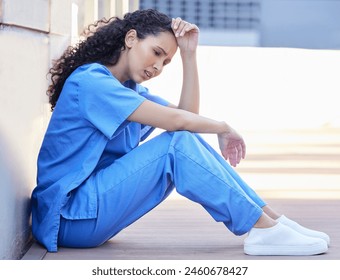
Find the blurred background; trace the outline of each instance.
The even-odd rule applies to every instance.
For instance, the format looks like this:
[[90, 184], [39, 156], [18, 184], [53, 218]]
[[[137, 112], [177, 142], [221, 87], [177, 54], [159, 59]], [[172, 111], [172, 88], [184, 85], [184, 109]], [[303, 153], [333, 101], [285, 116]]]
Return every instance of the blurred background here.
[[[18, 259], [25, 253], [32, 240], [30, 229], [30, 196], [35, 184], [37, 154], [51, 114], [46, 91], [48, 84], [46, 76], [53, 59], [57, 59], [68, 45], [76, 43], [82, 30], [89, 24], [102, 17], [121, 16], [127, 12], [142, 8], [155, 8], [173, 17], [179, 17], [197, 24], [201, 30], [198, 56], [202, 101], [200, 114], [216, 119], [226, 121], [243, 135], [247, 144], [247, 157], [236, 169], [247, 182], [265, 198], [297, 198], [340, 199], [340, 113], [338, 102], [340, 90], [340, 0], [214, 0], [191, 1], [187, 0], [160, 1], [152, 0], [0, 0], [0, 224], [0, 259]], [[176, 103], [179, 99], [182, 77], [180, 56], [176, 54], [174, 60], [164, 71], [162, 75], [145, 84], [151, 92]], [[217, 149], [216, 135], [204, 135], [208, 142]], [[175, 193], [171, 198], [180, 199]]]

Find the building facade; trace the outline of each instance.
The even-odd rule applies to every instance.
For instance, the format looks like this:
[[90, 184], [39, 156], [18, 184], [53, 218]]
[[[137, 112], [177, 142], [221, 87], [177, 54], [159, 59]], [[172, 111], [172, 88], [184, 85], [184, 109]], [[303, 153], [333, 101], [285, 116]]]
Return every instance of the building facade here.
[[201, 30], [201, 45], [249, 46], [268, 47], [289, 47], [321, 49], [340, 49], [340, 0], [168, 0], [164, 1], [158, 0], [140, 0], [140, 8], [155, 8], [168, 14], [173, 17], [181, 17], [184, 19], [197, 24]]

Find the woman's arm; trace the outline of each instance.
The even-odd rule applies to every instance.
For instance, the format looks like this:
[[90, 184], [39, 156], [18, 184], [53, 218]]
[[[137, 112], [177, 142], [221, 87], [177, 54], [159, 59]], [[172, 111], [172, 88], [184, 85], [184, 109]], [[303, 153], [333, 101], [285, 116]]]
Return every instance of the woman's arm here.
[[196, 51], [198, 43], [199, 30], [197, 26], [182, 20], [181, 18], [173, 19], [172, 26], [174, 32], [176, 37], [177, 43], [179, 48], [182, 61], [183, 71], [183, 78], [181, 94], [179, 103], [177, 108], [185, 110], [194, 113], [199, 114], [199, 108], [200, 96], [198, 70], [197, 67]]
[[236, 166], [245, 155], [245, 144], [241, 136], [232, 128], [224, 122], [211, 119], [180, 109], [163, 106], [153, 102], [146, 100], [127, 118], [130, 121], [136, 122], [170, 131], [188, 131], [198, 133], [208, 133], [217, 134], [221, 152], [225, 159], [229, 161], [232, 166]]
[[227, 125], [223, 122], [216, 121], [190, 112], [182, 109], [174, 108], [163, 106], [148, 100], [145, 100], [128, 118], [129, 121], [137, 122], [154, 127], [160, 128], [169, 131], [175, 131], [186, 130], [191, 132], [202, 133], [210, 133], [217, 134], [229, 131]]

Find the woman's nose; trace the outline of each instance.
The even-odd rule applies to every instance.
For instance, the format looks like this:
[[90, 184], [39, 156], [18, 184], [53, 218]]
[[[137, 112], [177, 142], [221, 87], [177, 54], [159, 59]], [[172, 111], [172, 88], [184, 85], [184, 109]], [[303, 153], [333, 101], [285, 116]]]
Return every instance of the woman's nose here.
[[155, 63], [153, 67], [154, 71], [155, 69], [156, 74], [160, 74], [162, 71], [163, 66], [162, 63]]

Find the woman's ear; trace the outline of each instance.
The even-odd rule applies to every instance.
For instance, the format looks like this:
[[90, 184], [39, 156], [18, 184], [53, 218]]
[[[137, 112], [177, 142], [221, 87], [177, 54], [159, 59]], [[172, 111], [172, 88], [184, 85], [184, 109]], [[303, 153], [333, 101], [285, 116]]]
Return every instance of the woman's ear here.
[[133, 29], [129, 30], [126, 34], [125, 39], [125, 44], [127, 48], [131, 48], [133, 45], [138, 39], [137, 35], [137, 31]]

